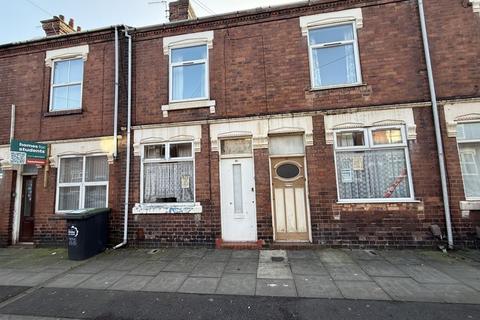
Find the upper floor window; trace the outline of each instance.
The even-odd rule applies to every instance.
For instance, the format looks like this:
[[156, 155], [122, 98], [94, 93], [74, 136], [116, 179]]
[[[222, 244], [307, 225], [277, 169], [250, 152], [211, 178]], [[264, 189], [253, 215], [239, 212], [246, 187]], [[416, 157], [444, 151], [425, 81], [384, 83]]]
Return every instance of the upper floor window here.
[[472, 123], [457, 124], [457, 139], [461, 168], [463, 179], [465, 196], [467, 200], [480, 200], [480, 122], [476, 122]]
[[310, 70], [312, 85], [312, 89], [318, 89], [339, 86], [353, 85], [361, 83], [361, 76], [356, 29], [354, 21], [347, 23], [308, 29], [308, 39], [310, 55]]
[[81, 109], [82, 101], [82, 95], [83, 73], [84, 62], [82, 58], [74, 58], [76, 59], [58, 60], [53, 61], [51, 88], [50, 111], [59, 111]]
[[352, 202], [381, 202], [413, 200], [413, 189], [409, 158], [407, 142], [404, 127], [399, 125], [394, 127], [377, 127], [365, 129], [341, 130], [334, 133], [338, 196], [340, 201]]
[[170, 54], [170, 102], [208, 99], [208, 51], [207, 44], [187, 47], [176, 48], [172, 48]]

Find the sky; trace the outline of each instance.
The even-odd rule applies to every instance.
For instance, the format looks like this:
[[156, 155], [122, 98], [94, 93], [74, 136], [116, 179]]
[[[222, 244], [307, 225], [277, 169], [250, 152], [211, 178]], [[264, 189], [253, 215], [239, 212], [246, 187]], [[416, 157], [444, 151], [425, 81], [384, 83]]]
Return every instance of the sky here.
[[[167, 1], [155, 0], [0, 0], [0, 44], [28, 40], [45, 36], [40, 21], [62, 13], [67, 21], [73, 17], [76, 25], [81, 26], [83, 31], [112, 25], [123, 24], [135, 27], [158, 24], [167, 22], [165, 10]], [[295, 2], [300, 0], [190, 0], [190, 1], [198, 17], [204, 16], [260, 7], [265, 7]]]

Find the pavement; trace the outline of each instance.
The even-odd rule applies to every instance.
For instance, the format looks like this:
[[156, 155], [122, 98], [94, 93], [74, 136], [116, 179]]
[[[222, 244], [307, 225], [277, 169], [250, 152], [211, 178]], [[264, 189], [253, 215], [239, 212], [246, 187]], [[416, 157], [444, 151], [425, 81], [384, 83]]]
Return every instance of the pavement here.
[[[446, 254], [439, 251], [407, 250], [352, 250], [332, 249], [310, 250], [229, 250], [168, 248], [164, 249], [124, 249], [106, 252], [85, 261], [69, 261], [65, 249], [30, 249], [8, 248], [0, 250], [0, 319], [32, 319], [27, 316], [88, 319], [154, 319], [159, 312], [167, 319], [183, 314], [182, 318], [209, 318], [210, 313], [223, 314], [223, 318], [241, 319], [242, 317], [263, 319], [284, 312], [284, 318], [309, 318], [323, 312], [320, 307], [332, 310], [339, 319], [378, 312], [378, 319], [391, 318], [416, 318], [407, 314], [418, 309], [419, 318], [443, 319], [454, 310], [463, 310], [458, 319], [472, 319], [480, 315], [480, 251], [457, 251]], [[131, 315], [128, 306], [136, 310], [136, 315]], [[261, 317], [264, 306], [270, 311]], [[139, 313], [141, 304], [147, 309]]]

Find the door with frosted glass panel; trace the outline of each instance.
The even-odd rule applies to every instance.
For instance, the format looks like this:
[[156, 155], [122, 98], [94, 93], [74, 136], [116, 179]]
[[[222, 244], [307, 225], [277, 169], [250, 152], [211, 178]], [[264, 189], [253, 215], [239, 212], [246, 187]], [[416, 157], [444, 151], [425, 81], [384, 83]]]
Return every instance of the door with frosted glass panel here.
[[255, 185], [253, 163], [253, 158], [236, 158], [234, 159], [221, 159], [220, 163], [221, 205], [222, 231], [222, 239], [225, 241], [257, 241], [256, 220]]

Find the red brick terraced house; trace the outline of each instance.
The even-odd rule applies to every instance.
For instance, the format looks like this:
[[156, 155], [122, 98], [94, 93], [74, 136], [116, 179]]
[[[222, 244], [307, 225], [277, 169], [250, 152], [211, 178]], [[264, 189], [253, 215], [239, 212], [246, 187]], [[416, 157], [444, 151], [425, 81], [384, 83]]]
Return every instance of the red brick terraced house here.
[[[422, 9], [417, 0], [320, 0], [197, 18], [187, 0], [170, 2], [170, 23], [138, 28], [120, 26], [88, 31], [76, 31], [59, 17], [43, 22], [47, 38], [0, 46], [0, 159], [2, 167], [0, 182], [0, 243], [4, 245], [28, 241], [40, 246], [64, 244], [66, 236], [64, 214], [77, 208], [110, 207], [110, 243], [137, 247], [258, 244], [265, 246], [430, 247], [446, 240], [457, 247], [478, 245], [480, 210], [480, 0], [426, 0], [423, 5], [426, 29], [422, 28]], [[49, 162], [47, 166], [15, 165], [10, 162], [10, 137], [49, 144]], [[441, 159], [445, 159], [445, 180], [441, 174]], [[438, 141], [445, 151], [439, 156]]]

